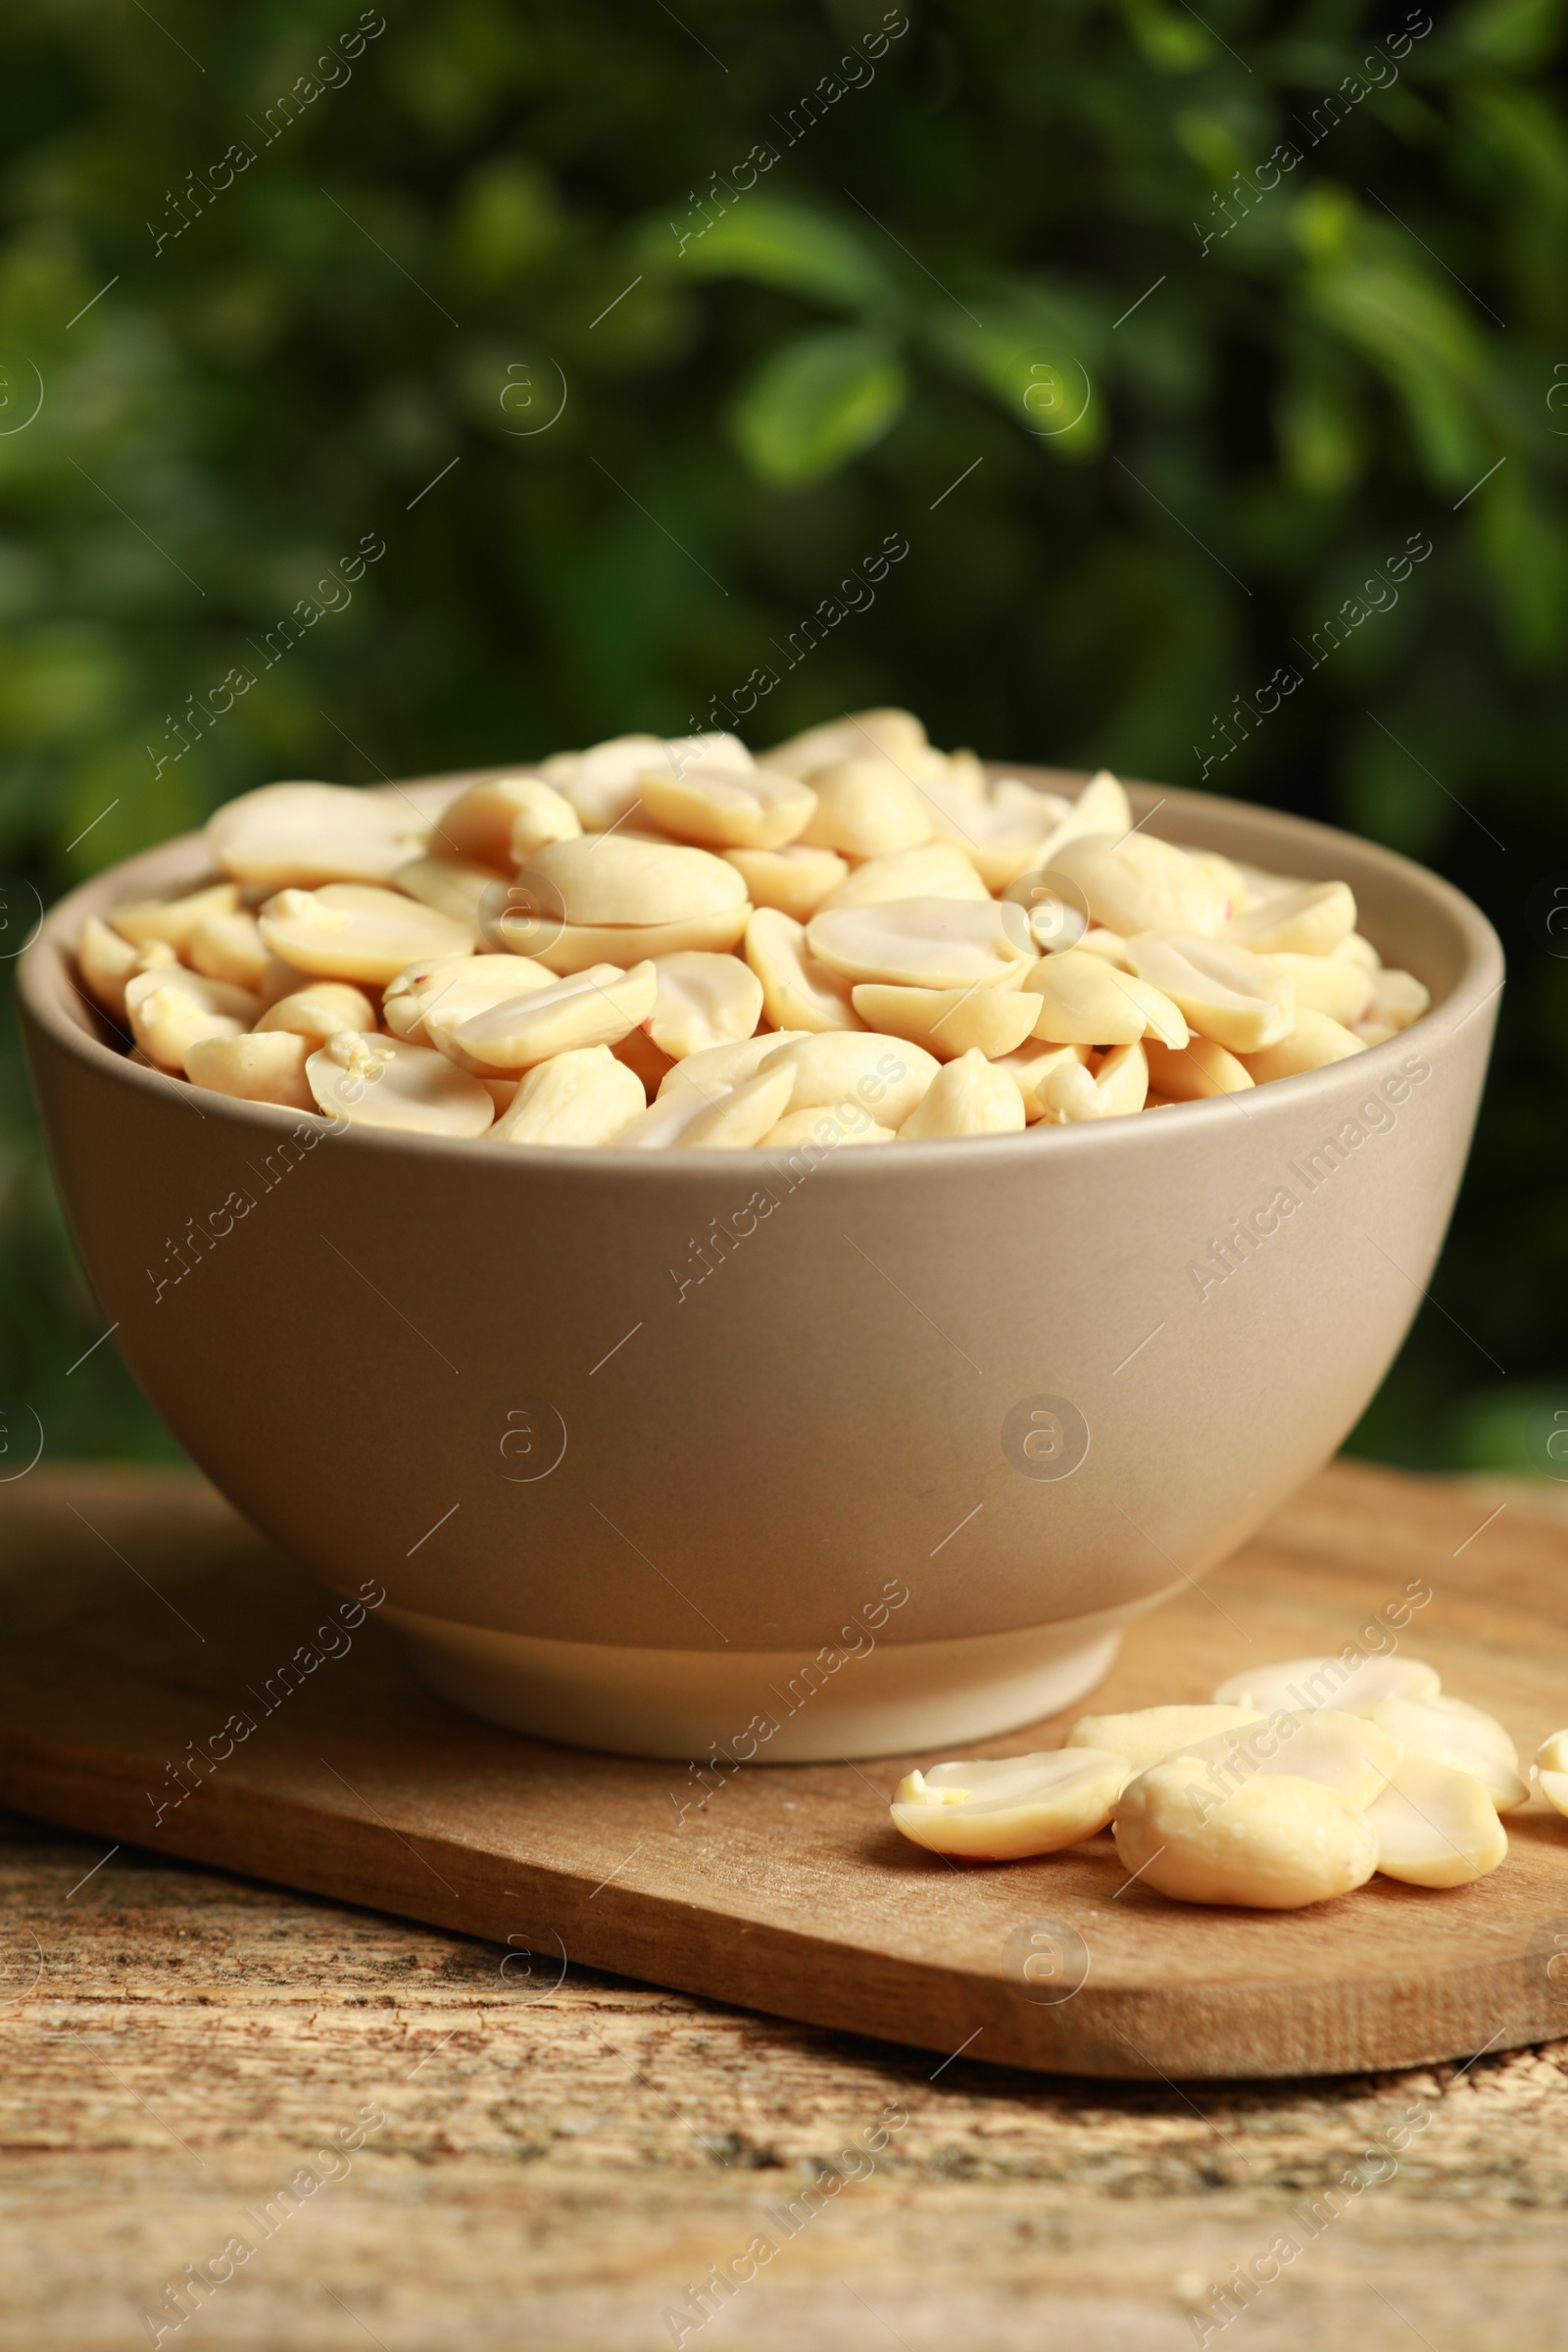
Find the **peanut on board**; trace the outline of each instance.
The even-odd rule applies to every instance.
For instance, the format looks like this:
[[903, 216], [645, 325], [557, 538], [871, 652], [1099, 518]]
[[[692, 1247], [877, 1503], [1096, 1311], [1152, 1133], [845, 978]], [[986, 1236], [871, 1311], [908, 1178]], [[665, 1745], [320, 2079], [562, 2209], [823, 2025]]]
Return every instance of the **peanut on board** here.
[[[554, 1148], [834, 1150], [838, 1142], [982, 1140], [1081, 1125], [1204, 1102], [1313, 1070], [1396, 1037], [1430, 1008], [1423, 981], [1383, 963], [1345, 882], [1276, 874], [1155, 836], [1106, 770], [1072, 798], [932, 745], [913, 713], [879, 709], [845, 715], [756, 756], [736, 735], [626, 736], [456, 784], [377, 794], [312, 782], [270, 784], [220, 808], [206, 830], [213, 872], [178, 894], [119, 904], [82, 927], [80, 980], [141, 1064], [292, 1113], [311, 1102], [346, 1123]], [[756, 1083], [789, 1067], [792, 1091]]]
[[1537, 1750], [1533, 1765], [1533, 1773], [1541, 1791], [1557, 1812], [1568, 1817], [1568, 1732], [1559, 1732], [1550, 1736]]
[[991, 1761], [950, 1762], [909, 1774], [900, 1783], [892, 1803], [892, 1821], [906, 1838], [935, 1852], [971, 1859], [1008, 1860], [1054, 1852], [1082, 1841], [1107, 1826], [1129, 1773], [1123, 1758], [1110, 1752], [1079, 1747]]
[[[893, 1795], [893, 1819], [905, 1836], [941, 1853], [998, 1860], [1044, 1853], [1092, 1838], [1109, 1819], [1119, 1856], [1141, 1886], [1181, 1902], [1288, 1910], [1351, 1892], [1377, 1873], [1435, 1889], [1468, 1885], [1497, 1867], [1508, 1851], [1498, 1805], [1524, 1801], [1524, 1791], [1502, 1784], [1514, 1751], [1502, 1728], [1479, 1710], [1441, 1694], [1435, 1670], [1419, 1661], [1366, 1656], [1357, 1667], [1345, 1655], [1258, 1664], [1228, 1680], [1211, 1705], [1173, 1704], [1079, 1719], [1055, 1754], [941, 1764], [907, 1776]], [[1535, 1771], [1549, 1801], [1568, 1811], [1568, 1732], [1541, 1748]]]
[[1142, 1884], [1178, 1901], [1290, 1910], [1350, 1892], [1373, 1876], [1379, 1861], [1378, 1841], [1364, 1811], [1322, 1782], [1283, 1774], [1245, 1780], [1214, 1802], [1199, 1761], [1183, 1754], [1150, 1766], [1127, 1785], [1116, 1805], [1114, 1833], [1118, 1856]]

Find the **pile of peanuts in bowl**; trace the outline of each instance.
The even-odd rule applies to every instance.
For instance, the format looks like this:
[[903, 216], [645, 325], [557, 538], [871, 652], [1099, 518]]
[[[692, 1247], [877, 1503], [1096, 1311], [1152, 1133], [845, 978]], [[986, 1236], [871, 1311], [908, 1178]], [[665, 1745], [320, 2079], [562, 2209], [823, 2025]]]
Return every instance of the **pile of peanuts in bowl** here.
[[[1435, 1890], [1467, 1886], [1496, 1870], [1509, 1848], [1500, 1817], [1525, 1805], [1533, 1793], [1506, 1729], [1486, 1712], [1442, 1690], [1439, 1672], [1427, 1662], [1392, 1655], [1346, 1665], [1343, 1653], [1250, 1668], [1221, 1684], [1209, 1705], [1169, 1704], [1078, 1720], [1058, 1749], [999, 1759], [949, 1761], [905, 1776], [892, 1799], [892, 1824], [916, 1845], [970, 1862], [1019, 1861], [1066, 1850], [1110, 1827], [1121, 1863], [1152, 1891], [1188, 1903], [1291, 1910], [1351, 1892], [1378, 1875]], [[1568, 1731], [1555, 1733], [1537, 1750], [1530, 1779], [1554, 1811], [1568, 1816]]]
[[558, 1148], [790, 1150], [996, 1135], [1113, 1117], [1226, 1095], [1323, 1066], [1396, 1034], [1428, 1008], [1421, 982], [1379, 961], [1346, 883], [1281, 877], [1138, 831], [1122, 784], [1102, 771], [1072, 802], [1014, 777], [992, 781], [972, 752], [940, 753], [908, 711], [878, 709], [812, 729], [756, 757], [734, 736], [626, 736], [470, 783], [428, 820], [408, 797], [306, 781], [262, 786], [218, 809], [206, 831], [218, 881], [88, 918], [76, 950], [82, 981], [145, 1064], [215, 1093], [388, 1130]]

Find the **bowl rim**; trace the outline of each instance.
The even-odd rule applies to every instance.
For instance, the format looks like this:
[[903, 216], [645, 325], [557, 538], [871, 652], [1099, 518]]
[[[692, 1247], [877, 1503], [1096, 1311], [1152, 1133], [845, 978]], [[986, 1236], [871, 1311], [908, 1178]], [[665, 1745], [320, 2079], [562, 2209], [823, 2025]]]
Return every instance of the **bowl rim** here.
[[[1249, 1115], [1275, 1113], [1377, 1086], [1407, 1055], [1461, 1028], [1498, 995], [1506, 979], [1502, 945], [1491, 921], [1463, 892], [1420, 863], [1357, 835], [1264, 805], [1123, 778], [1141, 828], [1168, 809], [1157, 837], [1174, 838], [1233, 813], [1238, 824], [1260, 826], [1293, 848], [1289, 870], [1310, 879], [1337, 879], [1347, 857], [1446, 918], [1462, 945], [1463, 960], [1451, 988], [1411, 1027], [1358, 1054], [1255, 1090], [1248, 1099]], [[138, 1064], [94, 1032], [113, 1020], [81, 988], [72, 967], [80, 924], [132, 888], [147, 886], [161, 866], [191, 860], [190, 888], [215, 869], [199, 860], [206, 833], [198, 829], [152, 846], [94, 873], [48, 907], [18, 961], [18, 997], [24, 1015], [79, 1063], [145, 1094], [200, 1095], [199, 1113], [275, 1137], [300, 1129], [354, 1148], [495, 1166], [495, 1155], [472, 1157], [485, 1140], [385, 1129], [188, 1087], [188, 1082]], [[1022, 1154], [1157, 1150], [1165, 1133], [1188, 1134], [1221, 1098], [1168, 1105], [1158, 1118], [1125, 1117], [1027, 1128], [991, 1136], [928, 1139], [890, 1152], [825, 1149], [807, 1170], [814, 1179], [832, 1164], [836, 1183], [903, 1181], [953, 1163], [953, 1154], [983, 1142], [988, 1156], [975, 1167], [1011, 1168]], [[778, 1169], [810, 1146], [715, 1153], [528, 1145], [508, 1148], [519, 1170], [622, 1176], [635, 1167], [656, 1183], [698, 1186], [735, 1165]], [[431, 814], [467, 784], [492, 776], [537, 773], [537, 762], [515, 762], [409, 778], [365, 788], [382, 799], [395, 795]], [[1014, 777], [1052, 790], [1088, 784], [1089, 772], [988, 760], [989, 778]]]

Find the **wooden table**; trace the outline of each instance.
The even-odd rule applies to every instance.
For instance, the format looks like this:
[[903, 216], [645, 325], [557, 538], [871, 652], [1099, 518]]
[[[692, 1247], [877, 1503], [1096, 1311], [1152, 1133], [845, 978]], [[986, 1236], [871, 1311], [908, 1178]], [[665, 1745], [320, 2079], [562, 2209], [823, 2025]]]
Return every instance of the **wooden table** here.
[[[1383, 2352], [1552, 2352], [1568, 2345], [1563, 2205], [1568, 2201], [1568, 2041], [1459, 2066], [1323, 2083], [1152, 2088], [1052, 2081], [799, 2028], [578, 1969], [529, 1979], [500, 1948], [203, 1869], [0, 1818], [4, 2201], [0, 2346], [127, 2347], [152, 2341], [151, 2311], [171, 2343], [312, 2351], [379, 2342], [386, 2352], [642, 2352], [680, 2341], [760, 2351], [1152, 2352], [1196, 2343], [1218, 2316], [1211, 2292], [1290, 2230], [1302, 2249], [1211, 2342]], [[761, 2233], [777, 2251], [704, 2323], [690, 2291]], [[185, 2290], [185, 2327], [167, 2291], [214, 2257], [225, 2283]], [[902, 2118], [872, 2165], [852, 2154], [889, 2110]], [[237, 2267], [221, 2250], [236, 2235], [255, 2248]], [[804, 2197], [837, 2164], [838, 2187]]]

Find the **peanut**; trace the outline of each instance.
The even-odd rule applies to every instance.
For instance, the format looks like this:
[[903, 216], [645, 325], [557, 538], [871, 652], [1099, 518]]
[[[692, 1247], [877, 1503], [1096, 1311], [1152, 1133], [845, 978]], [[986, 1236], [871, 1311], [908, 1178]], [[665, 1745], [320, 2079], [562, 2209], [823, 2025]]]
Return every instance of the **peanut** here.
[[304, 1068], [318, 1107], [325, 1115], [377, 1129], [476, 1138], [494, 1123], [495, 1103], [484, 1085], [431, 1048], [389, 1037], [343, 1031], [308, 1057]]
[[1246, 1780], [1219, 1803], [1212, 1802], [1200, 1766], [1185, 1753], [1149, 1767], [1128, 1784], [1116, 1806], [1114, 1833], [1118, 1855], [1140, 1884], [1180, 1901], [1290, 1910], [1354, 1890], [1371, 1877], [1379, 1864], [1379, 1842], [1366, 1815], [1335, 1789], [1308, 1779], [1283, 1775]]
[[425, 823], [407, 803], [349, 787], [290, 782], [264, 786], [225, 805], [208, 821], [207, 841], [215, 862], [226, 875], [273, 893], [288, 887], [307, 888], [337, 881], [388, 882], [400, 864], [423, 849]]
[[624, 1127], [646, 1107], [642, 1083], [600, 1043], [583, 1048], [566, 1048], [528, 1071], [506, 1109], [489, 1131], [487, 1141], [585, 1149], [612, 1144]]
[[906, 1838], [931, 1851], [975, 1860], [1013, 1860], [1057, 1851], [1091, 1838], [1107, 1825], [1128, 1774], [1124, 1761], [1114, 1754], [1080, 1747], [1001, 1759], [943, 1763], [906, 1776], [894, 1793], [892, 1820]]
[[289, 887], [265, 903], [258, 921], [266, 946], [285, 962], [314, 977], [385, 984], [420, 956], [461, 955], [473, 949], [472, 929], [392, 889], [353, 883], [332, 883], [313, 892]]
[[899, 1131], [899, 1140], [911, 1142], [1020, 1131], [1025, 1124], [1023, 1102], [1014, 1081], [973, 1049], [942, 1067]]
[[1380, 1874], [1426, 1887], [1446, 1888], [1472, 1883], [1495, 1869], [1507, 1854], [1508, 1840], [1487, 1788], [1468, 1772], [1427, 1756], [1409, 1752], [1400, 1760], [1384, 1791], [1373, 1802], [1363, 1818], [1377, 1844]]

